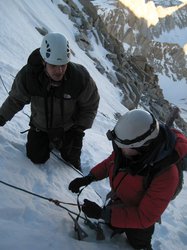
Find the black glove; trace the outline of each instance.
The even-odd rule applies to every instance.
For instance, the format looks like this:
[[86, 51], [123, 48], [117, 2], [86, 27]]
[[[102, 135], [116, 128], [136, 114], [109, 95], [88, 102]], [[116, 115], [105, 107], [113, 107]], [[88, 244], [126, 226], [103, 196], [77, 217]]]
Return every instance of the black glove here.
[[85, 199], [84, 202], [84, 204], [82, 206], [82, 210], [89, 218], [93, 218], [98, 219], [102, 217], [102, 211], [103, 209], [94, 202], [93, 202], [89, 200]]
[[5, 118], [4, 117], [0, 115], [0, 126], [4, 126], [6, 122]]
[[77, 178], [72, 181], [69, 185], [69, 190], [70, 190], [74, 193], [78, 193], [79, 191], [79, 189], [80, 187], [89, 185], [90, 183], [94, 181], [95, 177], [91, 174], [90, 174], [86, 176], [81, 178]]

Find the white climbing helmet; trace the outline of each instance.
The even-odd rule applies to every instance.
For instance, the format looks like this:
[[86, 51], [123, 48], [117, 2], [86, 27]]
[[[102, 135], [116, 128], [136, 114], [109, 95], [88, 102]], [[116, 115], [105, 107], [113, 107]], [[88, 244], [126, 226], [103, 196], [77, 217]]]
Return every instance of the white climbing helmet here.
[[152, 114], [146, 111], [140, 109], [136, 109], [128, 112], [119, 119], [113, 131], [111, 131], [112, 133], [112, 137], [116, 144], [121, 148], [138, 148], [147, 144], [149, 144], [149, 141], [157, 137], [159, 133], [159, 124]]
[[59, 33], [49, 33], [43, 37], [42, 43], [40, 49], [40, 53], [44, 61], [50, 64], [57, 65], [63, 65], [67, 64], [70, 60], [70, 52], [69, 43], [65, 36]]

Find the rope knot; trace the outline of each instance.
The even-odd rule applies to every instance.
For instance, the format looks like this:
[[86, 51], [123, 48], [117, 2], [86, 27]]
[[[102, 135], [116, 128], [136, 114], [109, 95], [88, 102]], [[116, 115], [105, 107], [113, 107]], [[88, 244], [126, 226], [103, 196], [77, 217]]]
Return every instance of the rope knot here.
[[49, 201], [54, 203], [55, 205], [59, 206], [61, 202], [59, 200], [55, 200], [51, 198], [50, 197]]

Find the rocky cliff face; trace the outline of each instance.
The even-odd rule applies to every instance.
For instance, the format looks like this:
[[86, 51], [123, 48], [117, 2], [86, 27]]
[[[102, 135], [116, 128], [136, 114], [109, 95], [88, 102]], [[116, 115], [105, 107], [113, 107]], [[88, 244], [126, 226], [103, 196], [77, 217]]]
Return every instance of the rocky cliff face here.
[[184, 48], [175, 43], [161, 43], [157, 41], [160, 35], [164, 32], [169, 32], [175, 28], [181, 29], [187, 27], [187, 4], [182, 4], [178, 6], [168, 7], [170, 8], [156, 7], [152, 1], [148, 1], [147, 5], [141, 6], [146, 9], [142, 12], [126, 3], [130, 1], [123, 0], [119, 1], [113, 1], [113, 7], [109, 10], [101, 9], [99, 5], [95, 5], [95, 7], [108, 32], [111, 34], [121, 42], [126, 44], [125, 48], [128, 55], [144, 55], [147, 59], [150, 65], [154, 66], [155, 71], [166, 75], [173, 78], [175, 80], [185, 78], [187, 79], [187, 59], [184, 52]]
[[[163, 58], [163, 53], [160, 52], [163, 50], [158, 43], [151, 40], [153, 33], [147, 30], [146, 24], [144, 19], [139, 20], [128, 10], [121, 6], [119, 9], [113, 8], [109, 11], [107, 15], [97, 14], [100, 10], [98, 6], [93, 5], [93, 1], [83, 0], [79, 0], [81, 6], [78, 7], [73, 0], [64, 0], [63, 4], [59, 4], [58, 6], [60, 10], [67, 14], [74, 24], [77, 29], [76, 37], [75, 38], [79, 46], [95, 63], [96, 68], [103, 74], [115, 85], [120, 87], [124, 96], [122, 102], [129, 109], [135, 108], [139, 105], [152, 111], [160, 121], [165, 122], [169, 116], [172, 110], [172, 107], [168, 101], [164, 100], [163, 94], [158, 84], [158, 78], [155, 72], [155, 67], [166, 71], [163, 65], [159, 64], [151, 65], [150, 61], [157, 55], [157, 62], [159, 62], [159, 58]], [[109, 52], [106, 55], [106, 60], [109, 60], [113, 65], [112, 69], [108, 69], [101, 64], [94, 56], [92, 44], [91, 40], [88, 38], [93, 35], [98, 44], [102, 44], [104, 48]], [[187, 134], [187, 125], [180, 116], [176, 120], [177, 125]], [[165, 44], [164, 46], [165, 55], [170, 53], [175, 60], [177, 60], [170, 49], [170, 45]], [[123, 41], [124, 39], [129, 42], [128, 51], [123, 45]], [[125, 21], [129, 28], [129, 32], [125, 32], [123, 25], [124, 25]], [[151, 55], [148, 55], [146, 48], [151, 45], [152, 50], [150, 49]], [[177, 50], [177, 55], [179, 55], [178, 47], [173, 45], [173, 51]], [[133, 31], [134, 27], [140, 30], [139, 34]], [[136, 41], [145, 46], [138, 46]], [[178, 74], [183, 78], [183, 73]], [[145, 55], [141, 52], [145, 49]], [[168, 74], [170, 73], [170, 69], [168, 69]], [[113, 3], [117, 1], [109, 1]], [[175, 73], [173, 77], [177, 77]], [[176, 62], [179, 63], [180, 59]]]

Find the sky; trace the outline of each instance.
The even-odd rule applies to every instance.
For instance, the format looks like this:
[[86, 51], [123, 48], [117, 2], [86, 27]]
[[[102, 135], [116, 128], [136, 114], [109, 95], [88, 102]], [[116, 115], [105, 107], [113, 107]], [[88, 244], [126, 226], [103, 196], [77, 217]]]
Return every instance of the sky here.
[[[0, 169], [0, 237], [0, 250], [68, 250], [72, 249], [93, 250], [100, 248], [104, 250], [131, 249], [125, 240], [125, 235], [121, 235], [110, 238], [111, 232], [106, 226], [102, 225], [106, 239], [101, 241], [96, 240], [96, 232], [85, 225], [83, 219], [79, 219], [79, 223], [89, 236], [82, 241], [76, 239], [73, 221], [66, 210], [45, 199], [40, 198], [3, 184], [4, 182], [45, 197], [76, 205], [60, 204], [78, 214], [77, 201], [77, 195], [71, 193], [68, 189], [69, 182], [82, 175], [58, 159], [52, 154], [47, 163], [39, 165], [35, 165], [26, 157], [25, 148], [27, 133], [21, 134], [20, 132], [28, 129], [30, 109], [29, 104], [3, 127], [0, 128], [0, 150], [1, 154]], [[106, 136], [106, 132], [114, 127], [116, 121], [114, 117], [116, 112], [123, 114], [128, 110], [120, 103], [121, 97], [121, 91], [112, 85], [106, 77], [98, 72], [93, 62], [77, 45], [75, 41], [75, 35], [78, 31], [68, 17], [59, 10], [56, 5], [63, 2], [59, 0], [50, 1], [34, 0], [30, 1], [24, 0], [9, 0], [0, 2], [0, 103], [1, 105], [7, 96], [7, 92], [11, 87], [13, 79], [20, 68], [24, 66], [30, 53], [41, 44], [42, 37], [37, 31], [35, 27], [44, 27], [50, 31], [63, 33], [68, 39], [75, 56], [70, 59], [74, 62], [83, 64], [88, 70], [96, 82], [101, 98], [98, 112], [92, 128], [86, 131], [81, 159], [82, 163], [83, 174], [86, 175], [94, 165], [106, 158], [111, 153], [112, 147]], [[183, 250], [187, 249], [187, 206], [186, 202], [187, 186], [185, 172], [185, 180], [184, 187], [176, 200], [172, 201], [162, 216], [162, 225], [156, 224], [156, 229], [153, 238], [153, 246], [154, 250], [178, 249]], [[108, 179], [92, 184], [84, 189], [79, 198], [81, 204], [84, 198], [96, 201], [100, 206], [104, 203], [105, 196], [110, 189]], [[182, 81], [170, 88], [168, 79], [161, 75], [161, 85], [167, 98], [177, 104], [184, 96], [184, 91], [179, 91], [181, 84], [185, 89], [185, 83]], [[94, 36], [90, 34], [94, 54], [104, 67], [111, 70], [113, 65], [105, 59], [106, 51], [101, 45], [96, 43]], [[183, 101], [184, 111], [187, 110], [187, 105]], [[81, 7], [77, 0], [75, 2]], [[167, 87], [163, 84], [167, 82]]]

